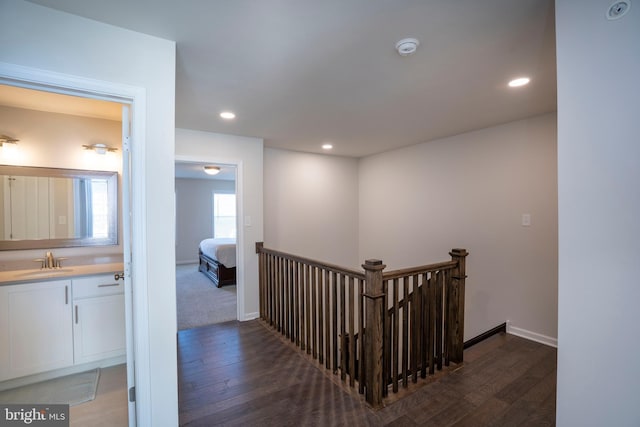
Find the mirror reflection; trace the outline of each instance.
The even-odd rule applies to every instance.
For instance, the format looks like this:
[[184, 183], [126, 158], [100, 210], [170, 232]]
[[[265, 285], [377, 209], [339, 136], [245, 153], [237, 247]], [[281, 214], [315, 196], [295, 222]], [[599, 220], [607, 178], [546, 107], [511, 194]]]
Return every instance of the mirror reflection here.
[[0, 238], [0, 250], [79, 246], [112, 245], [117, 244], [117, 172], [107, 172], [9, 166], [0, 166]]

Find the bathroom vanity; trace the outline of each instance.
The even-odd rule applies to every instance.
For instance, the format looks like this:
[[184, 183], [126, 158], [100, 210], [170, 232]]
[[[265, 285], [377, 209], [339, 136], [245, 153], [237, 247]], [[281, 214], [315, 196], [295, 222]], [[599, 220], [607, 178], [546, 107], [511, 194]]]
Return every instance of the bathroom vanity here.
[[[28, 383], [90, 369], [125, 363], [126, 332], [122, 248], [119, 244], [118, 177], [117, 172], [0, 165], [0, 251], [7, 256], [0, 261], [0, 390]], [[55, 259], [53, 251], [64, 256]]]
[[98, 366], [105, 367], [125, 362], [125, 323], [124, 282], [118, 275], [122, 270], [122, 263], [86, 265], [54, 269], [0, 271], [0, 381], [42, 374], [52, 377]]

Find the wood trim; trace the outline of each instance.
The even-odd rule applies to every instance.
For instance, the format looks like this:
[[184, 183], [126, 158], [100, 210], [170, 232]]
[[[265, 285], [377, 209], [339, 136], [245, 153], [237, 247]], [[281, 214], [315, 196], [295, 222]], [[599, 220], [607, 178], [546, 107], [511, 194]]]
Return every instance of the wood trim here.
[[335, 265], [295, 255], [266, 248], [256, 245], [256, 251], [259, 252], [272, 255], [311, 266], [318, 267], [323, 270], [326, 270], [333, 273], [341, 274], [360, 279], [364, 279], [365, 274], [361, 271], [358, 271]]
[[507, 329], [507, 323], [505, 322], [475, 337], [470, 339], [463, 344], [463, 348], [466, 349], [487, 339], [490, 337], [499, 333], [506, 333]]
[[456, 261], [447, 261], [443, 262], [420, 266], [397, 270], [388, 271], [383, 273], [384, 280], [387, 280], [405, 277], [423, 273], [428, 272], [442, 271], [457, 268], [458, 262]]

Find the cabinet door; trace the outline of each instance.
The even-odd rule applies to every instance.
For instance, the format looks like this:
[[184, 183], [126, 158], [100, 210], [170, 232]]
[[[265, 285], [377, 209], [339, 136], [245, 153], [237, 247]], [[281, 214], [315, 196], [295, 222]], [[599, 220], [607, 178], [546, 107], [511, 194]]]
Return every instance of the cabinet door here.
[[83, 363], [125, 355], [125, 327], [124, 294], [74, 300], [74, 355], [75, 363]]
[[70, 298], [71, 284], [70, 280], [60, 280], [28, 284], [4, 286], [0, 297], [2, 314], [0, 318], [0, 342], [2, 346], [0, 360], [3, 368], [0, 372], [0, 379], [10, 379], [73, 365], [73, 351], [72, 306]]

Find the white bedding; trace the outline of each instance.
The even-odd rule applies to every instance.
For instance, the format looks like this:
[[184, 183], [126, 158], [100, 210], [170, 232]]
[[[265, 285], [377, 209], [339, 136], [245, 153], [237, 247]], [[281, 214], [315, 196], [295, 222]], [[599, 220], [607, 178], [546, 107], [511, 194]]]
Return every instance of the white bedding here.
[[201, 241], [199, 247], [204, 254], [222, 264], [228, 268], [232, 268], [236, 266], [236, 241], [232, 238], [218, 238], [216, 239], [210, 238]]

